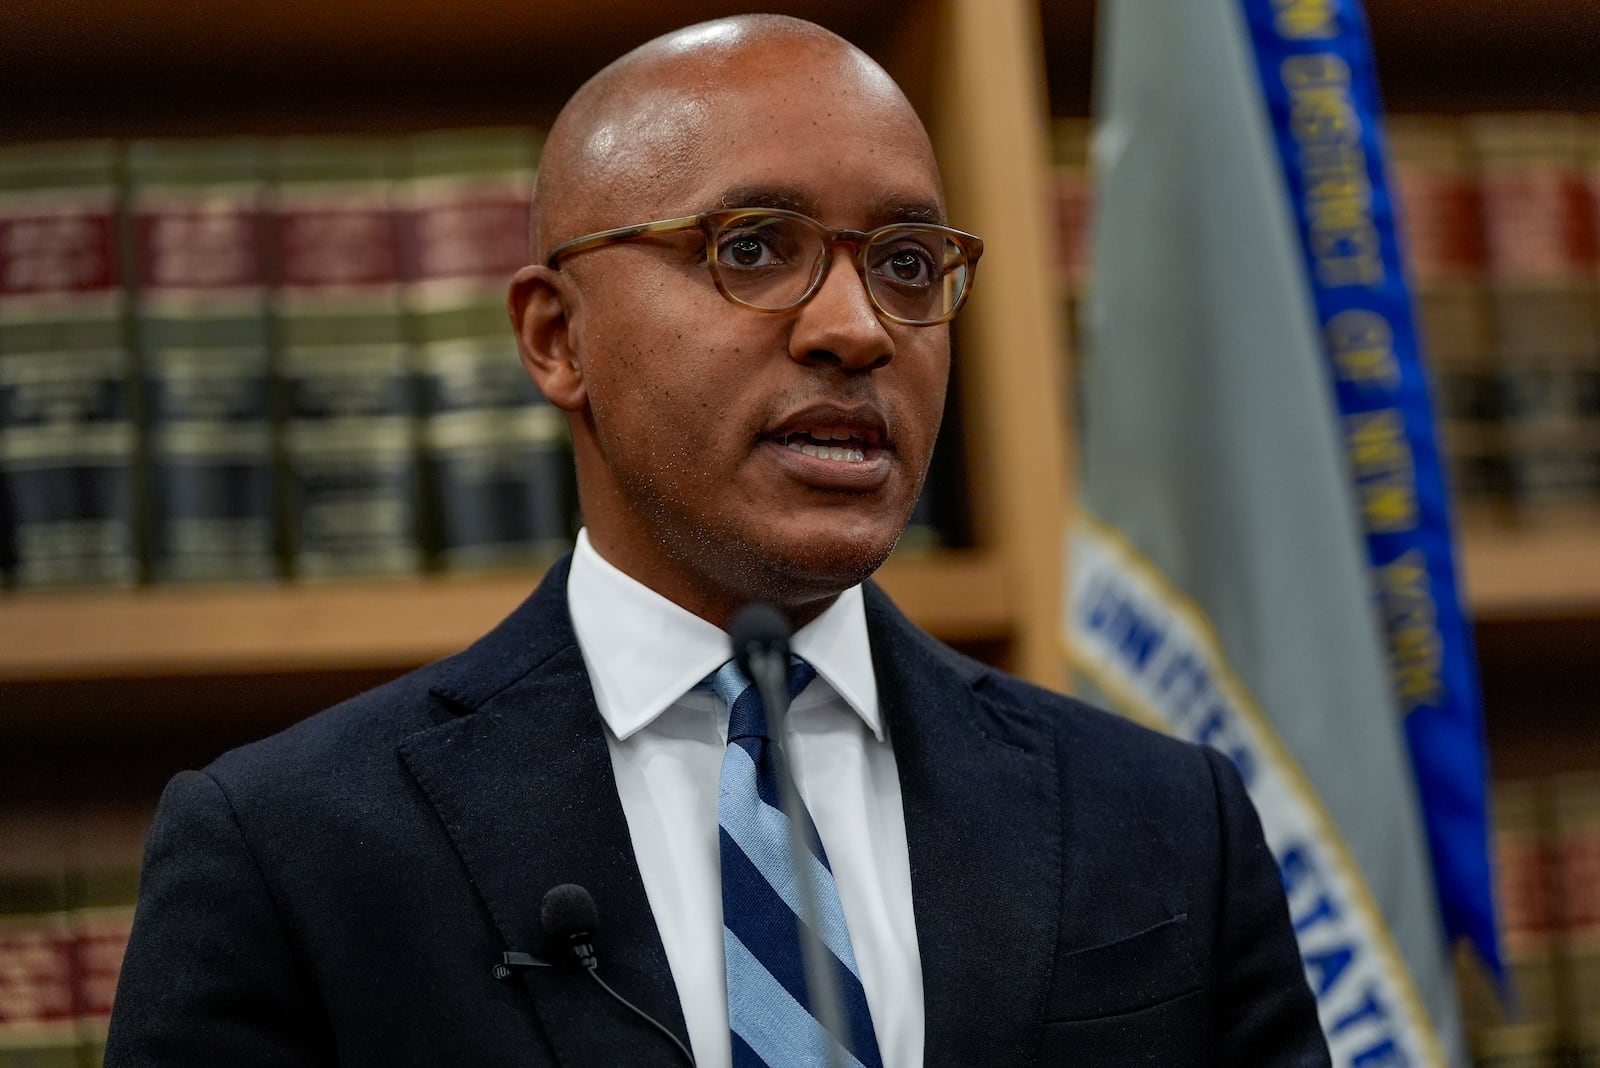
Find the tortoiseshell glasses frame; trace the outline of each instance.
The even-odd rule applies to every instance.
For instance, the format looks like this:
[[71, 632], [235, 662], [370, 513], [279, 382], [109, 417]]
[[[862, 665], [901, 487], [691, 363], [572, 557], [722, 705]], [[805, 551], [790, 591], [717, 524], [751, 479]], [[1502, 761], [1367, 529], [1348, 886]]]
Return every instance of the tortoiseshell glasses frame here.
[[[736, 305], [764, 312], [784, 312], [807, 302], [820, 288], [838, 244], [853, 246], [852, 258], [873, 308], [887, 321], [910, 326], [938, 325], [952, 320], [966, 300], [984, 244], [979, 237], [934, 223], [897, 222], [867, 231], [828, 227], [804, 214], [777, 208], [720, 209], [694, 215], [609, 229], [574, 238], [553, 248], [545, 264], [555, 270], [570, 256], [608, 246], [694, 230], [702, 232], [711, 279], [721, 295]], [[762, 262], [748, 261], [753, 252]]]

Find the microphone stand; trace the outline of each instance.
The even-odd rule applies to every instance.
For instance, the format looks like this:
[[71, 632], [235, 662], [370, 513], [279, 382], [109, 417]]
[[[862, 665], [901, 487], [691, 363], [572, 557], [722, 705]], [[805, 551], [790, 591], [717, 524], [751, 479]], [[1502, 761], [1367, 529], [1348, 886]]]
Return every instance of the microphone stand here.
[[751, 673], [766, 712], [780, 798], [788, 826], [788, 845], [801, 903], [799, 931], [808, 989], [814, 1010], [826, 1033], [825, 1046], [828, 1068], [844, 1068], [843, 1053], [846, 1036], [837, 976], [832, 963], [832, 955], [819, 936], [821, 924], [816, 883], [811, 864], [815, 863], [804, 829], [808, 821], [795, 779], [791, 776], [787, 756], [778, 739], [783, 738], [789, 705], [787, 648], [777, 649], [766, 643], [752, 643], [748, 653]]

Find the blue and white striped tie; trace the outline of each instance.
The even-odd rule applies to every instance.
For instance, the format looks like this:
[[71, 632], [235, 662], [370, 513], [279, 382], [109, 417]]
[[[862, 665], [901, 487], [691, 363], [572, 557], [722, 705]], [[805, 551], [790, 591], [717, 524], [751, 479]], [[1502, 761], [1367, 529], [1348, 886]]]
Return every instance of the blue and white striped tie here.
[[[734, 1068], [818, 1068], [828, 1063], [824, 1029], [816, 1016], [808, 992], [798, 926], [801, 897], [788, 846], [788, 822], [782, 810], [765, 713], [756, 688], [731, 660], [706, 681], [729, 706], [728, 744], [721, 772], [719, 808], [725, 959]], [[806, 815], [805, 838], [812, 845], [811, 871], [816, 891], [821, 943], [830, 951], [838, 978], [843, 1022], [849, 1031], [841, 1060], [845, 1065], [881, 1068], [882, 1063], [835, 881], [810, 818]], [[791, 699], [816, 675], [811, 666], [795, 657], [787, 680]]]

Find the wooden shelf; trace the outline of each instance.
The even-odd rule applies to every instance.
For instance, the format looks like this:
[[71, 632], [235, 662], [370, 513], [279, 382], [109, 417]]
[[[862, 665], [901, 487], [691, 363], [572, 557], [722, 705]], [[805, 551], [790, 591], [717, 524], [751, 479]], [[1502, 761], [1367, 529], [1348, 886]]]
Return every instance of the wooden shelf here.
[[1465, 532], [1461, 564], [1467, 601], [1475, 618], [1485, 620], [1545, 619], [1564, 616], [1592, 616], [1600, 614], [1600, 524], [1583, 527], [1508, 529], [1469, 526]]
[[[0, 683], [365, 670], [403, 670], [461, 650], [513, 609], [537, 582], [534, 575], [503, 575], [490, 578], [355, 583], [334, 585], [119, 591], [11, 595], [0, 601]], [[1004, 640], [1013, 629], [999, 560], [980, 554], [954, 553], [890, 563], [879, 579], [909, 616], [948, 641]]]
[[[0, 599], [0, 682], [239, 675], [354, 670], [404, 670], [463, 648], [507, 613], [534, 587], [537, 575], [509, 574], [492, 577], [319, 585], [19, 594]], [[1600, 529], [1498, 530], [1473, 528], [1464, 539], [1462, 566], [1468, 602], [1479, 620], [1543, 619], [1600, 614]], [[961, 642], [1002, 641], [1012, 636], [1014, 614], [998, 558], [972, 551], [892, 561], [878, 578], [911, 618], [946, 641]]]

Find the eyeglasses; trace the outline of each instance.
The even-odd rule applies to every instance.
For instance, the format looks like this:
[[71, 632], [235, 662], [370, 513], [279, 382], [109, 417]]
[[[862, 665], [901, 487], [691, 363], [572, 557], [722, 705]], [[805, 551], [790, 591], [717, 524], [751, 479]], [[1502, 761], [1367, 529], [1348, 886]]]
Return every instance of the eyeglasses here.
[[868, 231], [830, 228], [801, 213], [778, 209], [752, 208], [718, 210], [690, 216], [605, 230], [564, 242], [550, 252], [546, 265], [554, 270], [567, 257], [609, 245], [698, 229], [704, 235], [708, 268], [717, 290], [732, 303], [758, 311], [779, 312], [797, 307], [816, 294], [830, 267], [836, 244], [854, 245], [854, 261], [872, 305], [883, 318], [902, 325], [934, 325], [951, 321], [968, 295], [984, 243], [976, 236], [943, 226], [924, 223], [895, 223]]

